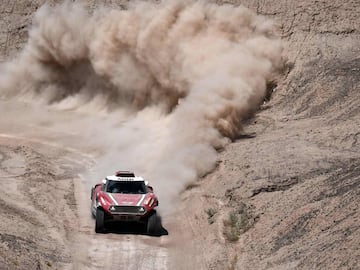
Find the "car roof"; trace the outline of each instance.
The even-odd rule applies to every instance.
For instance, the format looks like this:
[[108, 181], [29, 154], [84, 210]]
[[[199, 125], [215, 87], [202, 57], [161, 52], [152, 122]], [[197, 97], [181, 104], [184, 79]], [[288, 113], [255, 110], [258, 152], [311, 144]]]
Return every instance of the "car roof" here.
[[119, 176], [121, 177], [114, 175], [110, 175], [112, 176], [108, 176], [107, 175], [106, 180], [119, 181], [145, 181], [142, 177], [138, 176], [130, 177], [123, 177]]

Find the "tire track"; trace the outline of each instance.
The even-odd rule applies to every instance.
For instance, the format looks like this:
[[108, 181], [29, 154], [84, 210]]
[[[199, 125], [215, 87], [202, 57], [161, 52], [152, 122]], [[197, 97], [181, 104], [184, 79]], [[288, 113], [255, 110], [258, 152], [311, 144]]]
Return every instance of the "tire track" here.
[[136, 270], [137, 269], [168, 269], [168, 263], [169, 257], [167, 248], [162, 244], [166, 241], [164, 237], [158, 238], [152, 238], [147, 236], [139, 235], [105, 234], [95, 234], [94, 229], [94, 221], [90, 214], [90, 202], [88, 194], [84, 189], [86, 180], [82, 175], [79, 175], [79, 181], [75, 181], [76, 204], [78, 205], [78, 212], [80, 224], [80, 235], [78, 236], [80, 245], [75, 245], [76, 256], [74, 265], [76, 269], [85, 269], [89, 270], [102, 268], [111, 270], [122, 269]]

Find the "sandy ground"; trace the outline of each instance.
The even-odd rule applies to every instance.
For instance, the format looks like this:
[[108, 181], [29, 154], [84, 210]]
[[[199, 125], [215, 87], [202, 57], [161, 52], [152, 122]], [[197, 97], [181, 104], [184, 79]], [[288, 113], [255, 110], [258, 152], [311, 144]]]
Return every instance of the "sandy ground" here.
[[[358, 130], [357, 125], [342, 123], [347, 133], [336, 139], [343, 142], [342, 147], [325, 139], [332, 135], [335, 129], [322, 126], [324, 119], [308, 120], [296, 120], [284, 122], [265, 117], [268, 112], [262, 112], [258, 116], [255, 124], [247, 127], [256, 133], [256, 137], [237, 141], [222, 153], [218, 169], [182, 195], [184, 208], [190, 209], [186, 220], [192, 220], [195, 235], [199, 236], [193, 244], [198, 250], [198, 259], [202, 260], [200, 254], [204, 256], [207, 268], [216, 269], [236, 267], [236, 269], [358, 269], [360, 252], [359, 209], [359, 151], [356, 147]], [[239, 240], [234, 241], [225, 224], [230, 218], [230, 213], [235, 213], [238, 221], [235, 227], [241, 227], [238, 232]], [[211, 208], [216, 213], [210, 220], [208, 212]], [[213, 248], [201, 248], [209, 246]]]
[[[167, 269], [168, 254], [165, 236], [161, 238], [155, 238], [134, 234], [113, 233], [108, 235], [96, 235], [94, 231], [94, 221], [90, 214], [90, 203], [87, 179], [82, 176], [83, 172], [89, 170], [94, 164], [94, 148], [86, 149], [83, 145], [79, 145], [71, 134], [66, 139], [66, 134], [44, 129], [25, 126], [17, 127], [4, 121], [1, 125], [0, 143], [1, 177], [2, 182], [1, 197], [1, 242], [0, 251], [1, 255], [0, 269], [97, 269], [101, 267], [108, 269]], [[8, 111], [8, 120], [14, 111]], [[18, 107], [13, 104], [12, 108]]]
[[[9, 115], [0, 118], [0, 178], [2, 186], [0, 190], [0, 269], [95, 269], [102, 265], [106, 269], [327, 269], [359, 269], [360, 255], [360, 204], [360, 135], [359, 54], [360, 30], [358, 1], [270, 1], [224, 1], [233, 3], [241, 2], [260, 13], [272, 18], [280, 25], [281, 34], [287, 45], [288, 69], [278, 83], [270, 101], [265, 103], [256, 117], [248, 122], [245, 130], [248, 135], [235, 141], [219, 153], [218, 165], [215, 171], [189, 186], [181, 193], [177, 218], [164, 222], [170, 235], [157, 238], [131, 234], [95, 235], [89, 209], [88, 187], [81, 175], [84, 170], [91, 170], [94, 157], [99, 153], [95, 146], [86, 144], [70, 132], [61, 132], [42, 122], [36, 125], [16, 126]], [[2, 33], [2, 56], [5, 60], [21, 47], [26, 37], [25, 27], [37, 1], [9, 1], [15, 5], [3, 5], [2, 29], [11, 29]], [[3, 102], [0, 106], [16, 111], [20, 105]], [[53, 113], [52, 118], [65, 119], [69, 115]]]

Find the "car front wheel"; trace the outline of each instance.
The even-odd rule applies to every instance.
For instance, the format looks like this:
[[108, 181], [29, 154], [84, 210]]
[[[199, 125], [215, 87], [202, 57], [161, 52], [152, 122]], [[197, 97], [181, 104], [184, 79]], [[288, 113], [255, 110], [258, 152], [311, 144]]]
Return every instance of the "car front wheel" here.
[[160, 234], [160, 225], [159, 218], [156, 214], [155, 212], [148, 217], [146, 229], [147, 234], [153, 236], [159, 236]]
[[104, 221], [105, 219], [105, 214], [103, 209], [99, 208], [96, 209], [96, 214], [95, 231], [96, 233], [100, 233], [104, 232], [105, 226], [104, 227], [105, 223]]

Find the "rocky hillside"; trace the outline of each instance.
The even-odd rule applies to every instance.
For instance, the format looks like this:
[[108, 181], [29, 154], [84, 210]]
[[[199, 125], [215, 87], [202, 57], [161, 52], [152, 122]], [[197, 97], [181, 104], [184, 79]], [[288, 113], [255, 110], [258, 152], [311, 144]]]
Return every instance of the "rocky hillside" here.
[[[226, 266], [233, 260], [238, 269], [352, 269], [358, 268], [359, 248], [359, 167], [358, 132], [359, 121], [354, 119], [333, 121], [325, 117], [301, 118], [290, 119], [289, 114], [277, 112], [272, 108], [261, 112], [247, 129], [251, 137], [237, 141], [228, 147], [221, 155], [220, 162], [217, 170], [199, 182], [198, 186], [183, 194], [184, 204], [184, 211], [194, 212], [193, 227], [197, 229], [196, 233], [202, 236], [197, 246], [204, 247], [204, 238], [214, 251], [214, 241], [219, 249], [214, 254], [208, 265], [215, 265], [213, 269]], [[227, 252], [222, 249], [224, 243], [229, 243]], [[200, 199], [193, 200], [193, 196], [200, 196]], [[203, 230], [207, 225], [210, 230]], [[219, 258], [219, 253], [224, 255]]]
[[[357, 15], [360, 11], [360, 3], [356, 1], [306, 1], [226, 1], [241, 3], [278, 22], [280, 34], [285, 42], [288, 65], [284, 76], [274, 88], [270, 101], [265, 103], [255, 118], [250, 120], [246, 129], [249, 135], [228, 146], [221, 154], [218, 169], [199, 182], [199, 186], [183, 193], [184, 204], [203, 219], [194, 219], [193, 226], [201, 237], [198, 246], [212, 245], [212, 250], [207, 250], [211, 256], [206, 265], [212, 269], [295, 269], [359, 269], [360, 243], [359, 218], [360, 148], [360, 46], [360, 21]], [[195, 203], [191, 195], [201, 195], [202, 199]], [[211, 232], [202, 230], [207, 225]], [[228, 244], [227, 249], [223, 249], [224, 242]], [[202, 205], [206, 213], [202, 209], [198, 204]]]

